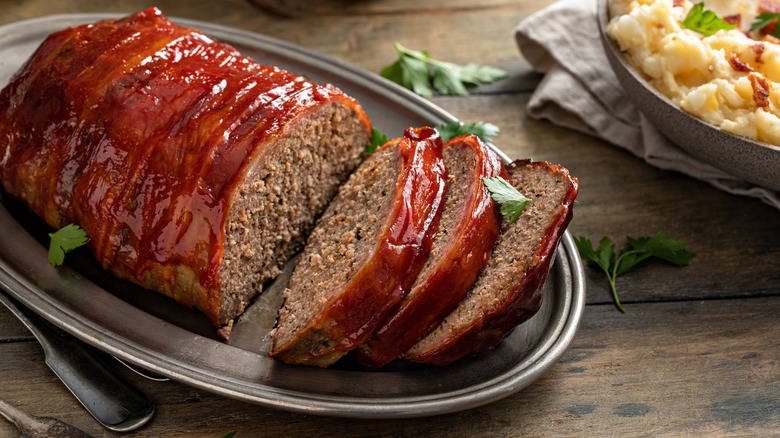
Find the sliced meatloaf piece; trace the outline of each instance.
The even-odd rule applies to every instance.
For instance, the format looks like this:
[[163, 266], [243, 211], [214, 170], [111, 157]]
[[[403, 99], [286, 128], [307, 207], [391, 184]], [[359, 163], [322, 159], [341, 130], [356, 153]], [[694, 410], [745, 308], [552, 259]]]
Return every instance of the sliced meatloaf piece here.
[[444, 145], [444, 162], [448, 170], [448, 185], [442, 215], [432, 249], [425, 266], [399, 307], [376, 331], [366, 342], [354, 351], [357, 359], [363, 366], [382, 367], [398, 357], [436, 327], [443, 317], [455, 308], [472, 286], [477, 276], [488, 260], [501, 226], [501, 216], [481, 178], [500, 176], [508, 178], [506, 171], [498, 156], [475, 135], [464, 135], [451, 140]]
[[559, 241], [572, 216], [572, 207], [578, 191], [576, 179], [570, 177], [567, 170], [558, 165], [525, 160], [512, 163], [508, 168], [512, 184], [531, 201], [515, 223], [505, 220], [490, 259], [471, 290], [454, 311], [448, 315], [436, 329], [406, 352], [403, 357], [419, 362], [438, 365], [448, 364], [464, 356], [481, 354], [491, 350], [518, 325], [536, 313], [541, 305], [543, 286], [549, 271]]
[[298, 250], [314, 222], [358, 163], [372, 128], [359, 104], [331, 85], [320, 85], [275, 67], [260, 65], [235, 50], [196, 31], [173, 24], [155, 8], [125, 18], [65, 29], [48, 37], [0, 94], [0, 178], [7, 193], [25, 203], [55, 229], [72, 222], [80, 225], [89, 236], [91, 249], [99, 263], [117, 276], [161, 292], [186, 305], [200, 309], [215, 326], [229, 328], [232, 320]]
[[297, 262], [285, 292], [284, 303], [280, 310], [276, 328], [271, 332], [272, 346], [269, 355], [287, 363], [326, 367], [363, 342], [400, 302], [426, 260], [442, 209], [447, 177], [442, 157], [442, 142], [437, 132], [431, 128], [406, 129], [404, 137], [386, 144], [364, 161], [341, 189], [318, 222]]

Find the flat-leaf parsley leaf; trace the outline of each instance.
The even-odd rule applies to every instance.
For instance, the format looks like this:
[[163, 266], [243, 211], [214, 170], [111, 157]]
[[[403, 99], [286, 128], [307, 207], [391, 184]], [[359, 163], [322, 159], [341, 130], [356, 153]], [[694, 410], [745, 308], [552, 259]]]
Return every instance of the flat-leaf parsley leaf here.
[[687, 265], [695, 254], [684, 249], [684, 241], [671, 237], [668, 233], [661, 231], [650, 237], [643, 237], [636, 239], [627, 236], [628, 249], [623, 250], [617, 257], [614, 250], [614, 245], [609, 238], [605, 236], [600, 240], [598, 248], [594, 249], [591, 241], [583, 236], [574, 236], [574, 240], [580, 254], [585, 261], [602, 269], [607, 276], [615, 305], [621, 312], [625, 313], [625, 309], [620, 302], [616, 287], [616, 278], [624, 273], [628, 272], [639, 266], [645, 261], [654, 257], [679, 266]]
[[780, 38], [780, 26], [776, 26], [780, 17], [780, 13], [774, 12], [763, 12], [756, 16], [754, 21], [751, 25], [749, 29], [750, 32], [758, 31], [763, 29], [773, 36]]
[[368, 143], [365, 147], [364, 152], [364, 156], [369, 156], [373, 154], [379, 147], [383, 145], [388, 141], [388, 137], [376, 128], [372, 128], [372, 133]]
[[64, 262], [65, 254], [77, 248], [86, 244], [89, 240], [85, 231], [77, 225], [70, 224], [53, 233], [49, 233], [50, 241], [48, 256], [48, 260], [51, 266], [56, 267], [60, 265]]
[[[439, 133], [443, 142], [448, 141], [453, 138], [465, 134], [474, 134], [486, 142], [491, 142], [494, 136], [498, 135], [500, 129], [495, 125], [485, 122], [477, 122], [465, 124], [459, 121], [452, 121], [447, 123], [436, 125], [435, 128]], [[377, 149], [388, 141], [388, 137], [376, 128], [372, 128], [372, 135], [364, 150], [364, 157], [372, 155]]]
[[713, 11], [704, 9], [704, 3], [700, 2], [693, 5], [684, 19], [681, 24], [681, 28], [686, 28], [695, 31], [704, 35], [709, 36], [720, 30], [730, 30], [736, 27], [734, 24], [730, 23], [719, 17]]
[[485, 122], [477, 122], [465, 124], [459, 121], [452, 121], [444, 124], [437, 125], [436, 128], [445, 142], [460, 135], [467, 134], [473, 134], [477, 136], [485, 142], [491, 142], [495, 136], [499, 135], [500, 129], [496, 125]]
[[395, 48], [399, 55], [399, 59], [381, 70], [380, 75], [409, 89], [422, 97], [432, 97], [434, 89], [442, 94], [464, 96], [469, 94], [466, 87], [480, 84], [489, 83], [507, 76], [507, 72], [500, 69], [475, 63], [461, 65], [432, 59], [427, 51], [410, 50], [396, 41]]
[[483, 178], [483, 182], [491, 194], [492, 199], [496, 202], [500, 204], [500, 213], [511, 222], [517, 221], [526, 206], [531, 200], [523, 195], [513, 186], [501, 177], [490, 177], [488, 178]]

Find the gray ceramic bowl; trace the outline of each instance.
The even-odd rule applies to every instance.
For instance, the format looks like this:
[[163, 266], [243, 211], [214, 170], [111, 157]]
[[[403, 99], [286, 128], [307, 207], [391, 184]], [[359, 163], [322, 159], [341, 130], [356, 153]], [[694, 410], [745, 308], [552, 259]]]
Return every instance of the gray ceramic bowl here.
[[598, 0], [598, 18], [601, 37], [609, 61], [628, 97], [639, 109], [664, 135], [693, 156], [729, 174], [760, 186], [775, 190], [780, 190], [780, 147], [755, 141], [726, 132], [689, 114], [649, 84], [625, 59], [616, 44], [606, 32], [608, 20], [608, 0]]

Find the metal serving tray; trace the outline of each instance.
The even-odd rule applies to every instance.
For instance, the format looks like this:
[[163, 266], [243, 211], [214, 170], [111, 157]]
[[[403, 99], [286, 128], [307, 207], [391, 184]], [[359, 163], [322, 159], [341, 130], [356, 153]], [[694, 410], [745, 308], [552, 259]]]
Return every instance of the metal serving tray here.
[[[41, 316], [85, 342], [119, 358], [181, 382], [221, 395], [270, 407], [313, 414], [366, 418], [415, 417], [453, 412], [489, 403], [514, 393], [531, 384], [559, 360], [573, 338], [584, 308], [585, 289], [582, 264], [570, 234], [563, 235], [546, 287], [542, 310], [484, 357], [463, 360], [446, 367], [426, 367], [398, 361], [379, 371], [363, 371], [343, 360], [329, 370], [284, 365], [266, 356], [267, 334], [274, 323], [284, 277], [260, 297], [237, 322], [229, 345], [219, 342], [204, 316], [186, 309], [163, 296], [116, 279], [101, 269], [87, 251], [81, 248], [68, 256], [68, 264], [54, 270], [47, 262], [47, 230], [43, 223], [10, 200], [0, 200], [0, 286]], [[455, 119], [451, 115], [426, 100], [374, 74], [301, 47], [250, 32], [189, 20], [174, 20], [234, 46], [258, 62], [276, 65], [320, 82], [333, 83], [360, 101], [378, 129], [386, 133], [401, 133], [407, 126], [434, 125]], [[84, 14], [47, 17], [0, 26], [0, 85], [4, 85], [48, 34], [66, 27], [116, 16], [103, 14]]]

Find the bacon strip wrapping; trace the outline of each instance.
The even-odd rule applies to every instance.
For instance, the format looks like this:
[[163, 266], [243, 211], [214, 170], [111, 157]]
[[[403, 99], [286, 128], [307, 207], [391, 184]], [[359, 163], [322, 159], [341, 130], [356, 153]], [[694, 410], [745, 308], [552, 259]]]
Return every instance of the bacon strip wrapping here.
[[[213, 325], [228, 329], [232, 320], [302, 244], [302, 238], [356, 164], [371, 132], [370, 122], [358, 103], [333, 86], [320, 85], [276, 67], [261, 65], [201, 33], [172, 23], [156, 8], [123, 18], [65, 29], [48, 37], [0, 94], [0, 174], [5, 192], [27, 205], [54, 229], [75, 222], [87, 232], [96, 261], [119, 277], [159, 291], [205, 313]], [[269, 211], [281, 219], [268, 220]]]

